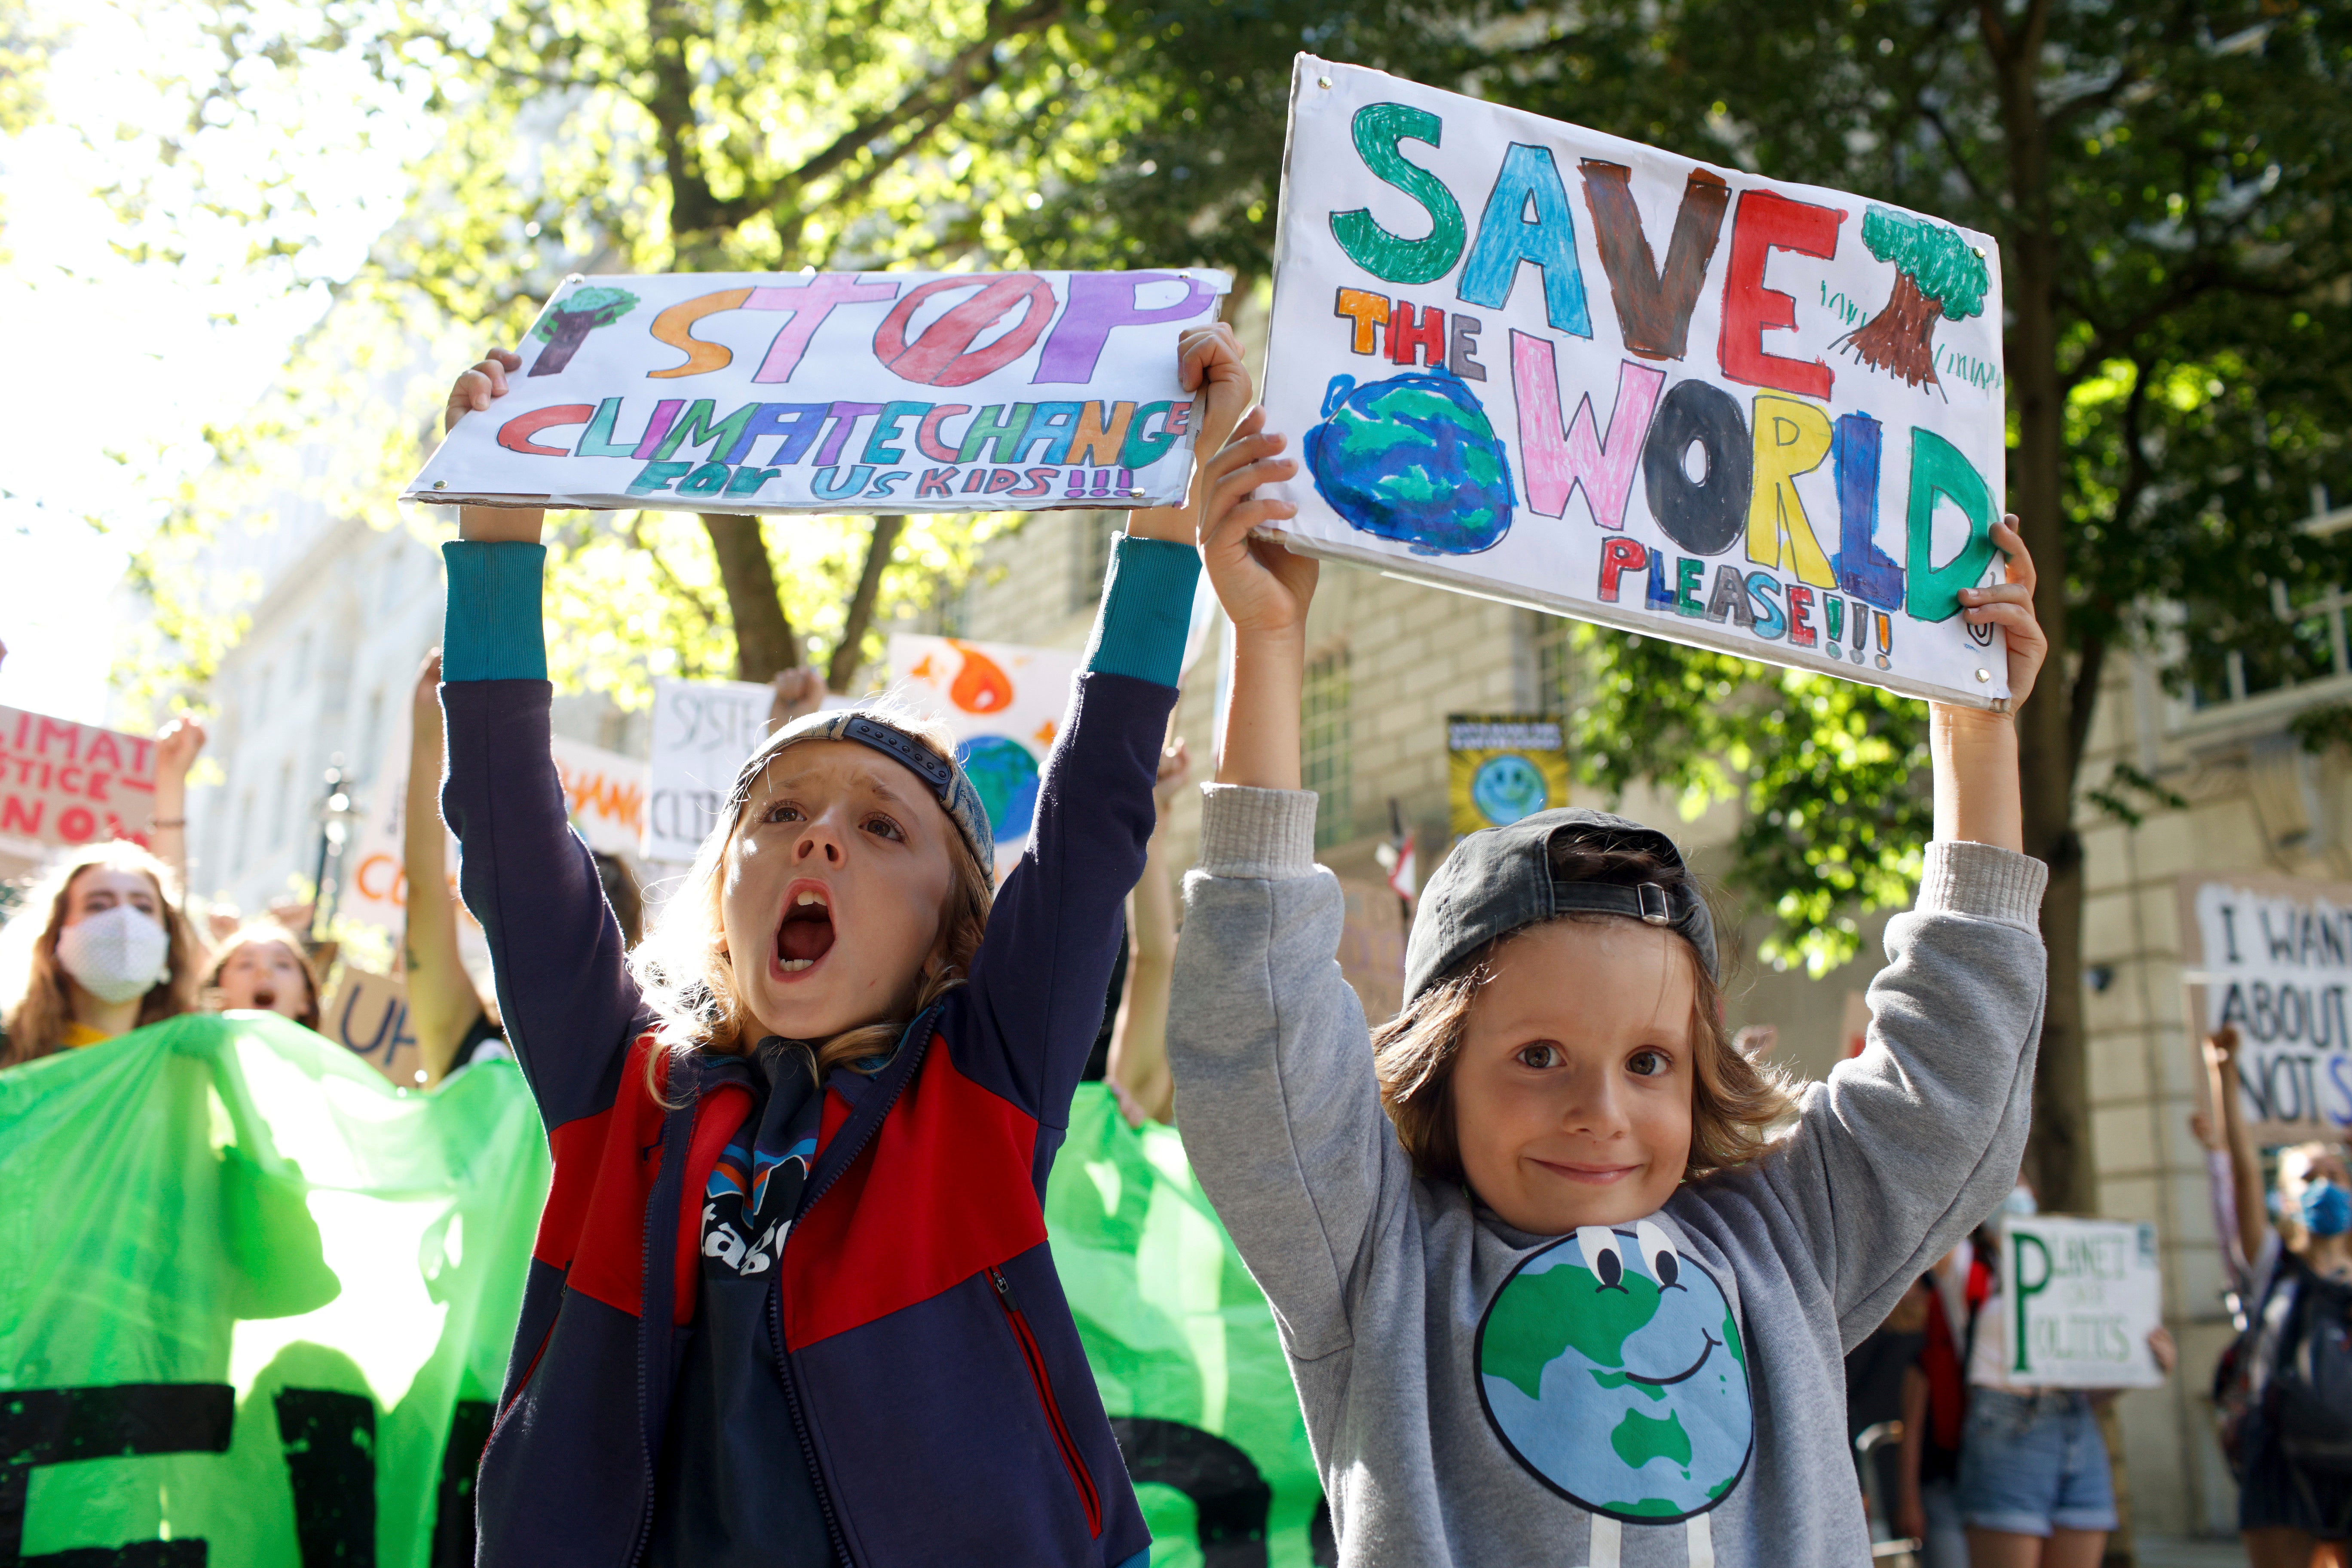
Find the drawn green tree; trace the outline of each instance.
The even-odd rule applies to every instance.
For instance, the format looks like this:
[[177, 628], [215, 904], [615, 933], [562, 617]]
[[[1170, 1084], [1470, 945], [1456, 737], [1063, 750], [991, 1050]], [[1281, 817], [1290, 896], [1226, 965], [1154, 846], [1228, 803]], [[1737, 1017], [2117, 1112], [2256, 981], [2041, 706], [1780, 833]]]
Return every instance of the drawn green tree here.
[[561, 373], [593, 330], [620, 320], [638, 304], [637, 297], [625, 289], [592, 285], [576, 290], [541, 316], [530, 334], [549, 345], [538, 355], [528, 375], [536, 376]]
[[1897, 268], [1896, 282], [1887, 303], [1870, 322], [1849, 337], [1857, 356], [1866, 364], [1893, 373], [1913, 386], [1937, 382], [1932, 338], [1937, 318], [1959, 321], [1981, 313], [1990, 279], [1983, 258], [1959, 232], [1948, 226], [1874, 205], [1867, 210], [1862, 228], [1864, 242], [1874, 257]]

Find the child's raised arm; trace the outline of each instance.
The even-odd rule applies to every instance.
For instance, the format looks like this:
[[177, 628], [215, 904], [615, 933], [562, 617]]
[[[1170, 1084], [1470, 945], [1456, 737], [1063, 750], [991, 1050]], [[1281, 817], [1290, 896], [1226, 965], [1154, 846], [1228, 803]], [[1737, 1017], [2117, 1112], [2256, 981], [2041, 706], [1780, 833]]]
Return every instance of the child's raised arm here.
[[[613, 1079], [632, 1039], [651, 1018], [626, 968], [623, 942], [589, 851], [569, 826], [566, 799], [551, 755], [551, 729], [541, 605], [542, 510], [465, 507], [460, 509], [460, 539], [443, 547], [448, 584], [441, 691], [448, 765], [442, 794], [443, 815], [461, 844], [460, 890], [488, 940], [507, 1036], [530, 1082], [550, 1131], [611, 1104]], [[457, 380], [446, 411], [450, 426], [502, 395], [520, 356], [495, 350]]]
[[1973, 626], [1998, 625], [2005, 631], [2010, 691], [2007, 712], [1937, 703], [1930, 706], [1936, 839], [1972, 842], [2023, 852], [2023, 836], [2018, 744], [2013, 716], [2029, 699], [2048, 650], [2047, 638], [2033, 613], [2036, 571], [2011, 517], [2005, 517], [1992, 529], [1992, 541], [2006, 556], [2004, 582], [1992, 587], [1961, 589], [1966, 619]]

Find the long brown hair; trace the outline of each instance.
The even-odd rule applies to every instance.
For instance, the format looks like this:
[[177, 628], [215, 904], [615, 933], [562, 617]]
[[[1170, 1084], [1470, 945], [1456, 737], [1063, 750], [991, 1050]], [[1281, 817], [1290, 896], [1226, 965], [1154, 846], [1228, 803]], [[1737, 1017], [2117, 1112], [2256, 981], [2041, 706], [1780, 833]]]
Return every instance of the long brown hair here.
[[[745, 1056], [758, 1044], [734, 984], [724, 939], [722, 906], [726, 858], [749, 805], [750, 786], [782, 750], [781, 734], [755, 752], [738, 776], [733, 816], [706, 837], [677, 893], [661, 910], [654, 928], [628, 957], [646, 1000], [660, 1016], [657, 1048], [646, 1058], [646, 1089], [656, 1102], [676, 1109], [665, 1088], [667, 1060], [700, 1051]], [[989, 877], [959, 831], [946, 834], [952, 872], [932, 965], [904, 1011], [837, 1034], [815, 1047], [813, 1066], [819, 1079], [836, 1064], [861, 1067], [887, 1053], [909, 1022], [969, 976], [993, 901]], [[952, 763], [955, 742], [944, 724], [892, 704], [866, 704], [889, 724]]]
[[[1453, 1070], [1477, 993], [1493, 976], [1502, 953], [1527, 926], [1474, 951], [1373, 1034], [1375, 1067], [1384, 1106], [1418, 1173], [1441, 1182], [1463, 1180], [1452, 1089]], [[1795, 1109], [1791, 1083], [1781, 1069], [1759, 1063], [1739, 1051], [1724, 1026], [1721, 988], [1691, 942], [1677, 932], [1673, 938], [1688, 963], [1695, 985], [1690, 1029], [1694, 1061], [1692, 1138], [1684, 1179], [1695, 1179], [1751, 1162], [1769, 1149], [1773, 1127]], [[1549, 849], [1553, 875], [1559, 879], [1630, 886], [1655, 882], [1672, 897], [1678, 887], [1703, 891], [1685, 867], [1667, 864], [1650, 850], [1562, 838]], [[1557, 919], [1591, 923], [1620, 918], [1602, 914], [1568, 914]]]
[[60, 1051], [73, 1020], [69, 979], [55, 953], [75, 880], [86, 870], [101, 868], [145, 875], [156, 891], [161, 922], [168, 934], [168, 975], [143, 994], [134, 1028], [194, 1011], [202, 948], [182, 909], [174, 879], [167, 866], [134, 842], [114, 840], [84, 847], [55, 868], [31, 889], [16, 921], [30, 921], [47, 901], [46, 920], [26, 957], [25, 990], [6, 1014], [6, 1048], [0, 1066], [13, 1066]]

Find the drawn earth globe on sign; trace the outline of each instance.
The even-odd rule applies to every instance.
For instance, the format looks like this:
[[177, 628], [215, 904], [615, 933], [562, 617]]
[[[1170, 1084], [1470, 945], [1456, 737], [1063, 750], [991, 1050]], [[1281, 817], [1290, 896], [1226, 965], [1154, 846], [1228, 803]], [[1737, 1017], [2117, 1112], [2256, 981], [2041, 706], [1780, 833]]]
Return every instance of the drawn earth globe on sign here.
[[1513, 521], [1514, 490], [1507, 453], [1481, 405], [1460, 378], [1442, 371], [1406, 374], [1360, 386], [1346, 375], [1332, 378], [1322, 406], [1323, 421], [1307, 434], [1305, 451], [1317, 489], [1342, 518], [1359, 531], [1406, 543], [1416, 554], [1469, 554], [1487, 550], [1501, 541]]
[[1034, 823], [1040, 780], [1039, 765], [1029, 751], [1017, 741], [999, 735], [978, 735], [958, 743], [957, 757], [972, 781], [987, 814], [993, 836], [999, 844], [1027, 835]]
[[1589, 1510], [1632, 1521], [1662, 1524], [1704, 1511], [1724, 1498], [1743, 1474], [1753, 1445], [1754, 1417], [1743, 1341], [1724, 1291], [1704, 1268], [1680, 1256], [1661, 1227], [1645, 1219], [1631, 1226], [1582, 1228], [1523, 1261], [1496, 1294], [1481, 1326], [1477, 1348], [1480, 1394], [1490, 1422], [1512, 1454], [1544, 1483]]
[[1548, 803], [1548, 788], [1543, 773], [1533, 763], [1517, 753], [1504, 753], [1482, 763], [1474, 775], [1470, 786], [1473, 804], [1488, 824], [1498, 826], [1508, 825], [1544, 809]]

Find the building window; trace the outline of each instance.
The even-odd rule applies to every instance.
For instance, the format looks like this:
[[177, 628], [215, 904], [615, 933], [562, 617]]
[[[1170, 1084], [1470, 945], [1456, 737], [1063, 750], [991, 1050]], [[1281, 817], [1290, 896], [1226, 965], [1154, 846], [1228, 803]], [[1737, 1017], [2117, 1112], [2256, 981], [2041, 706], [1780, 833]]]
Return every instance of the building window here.
[[1302, 784], [1318, 795], [1316, 841], [1318, 847], [1352, 837], [1352, 734], [1349, 656], [1344, 647], [1310, 660], [1306, 669], [1302, 712]]
[[2352, 599], [2339, 588], [2291, 593], [2284, 582], [2272, 581], [2272, 609], [2282, 627], [2278, 634], [2254, 638], [2231, 635], [2233, 628], [2200, 626], [2193, 612], [2184, 630], [2190, 685], [2196, 707], [2207, 708], [2352, 672], [2352, 658], [2347, 658], [2347, 612]]
[[1528, 636], [1533, 670], [1535, 711], [1561, 716], [1573, 710], [1575, 694], [1573, 637], [1576, 622], [1559, 616], [1531, 612]]

